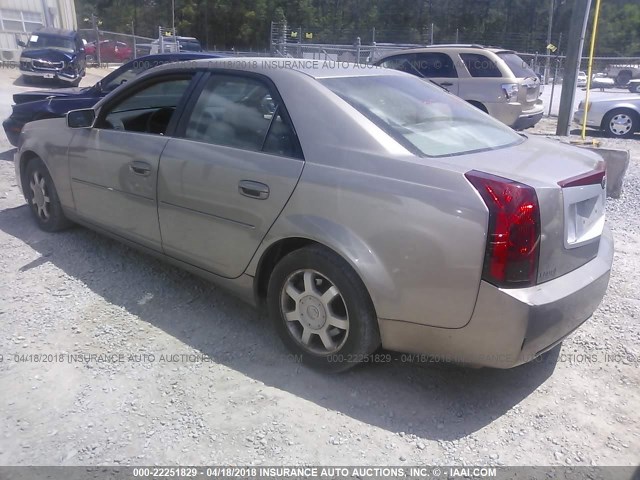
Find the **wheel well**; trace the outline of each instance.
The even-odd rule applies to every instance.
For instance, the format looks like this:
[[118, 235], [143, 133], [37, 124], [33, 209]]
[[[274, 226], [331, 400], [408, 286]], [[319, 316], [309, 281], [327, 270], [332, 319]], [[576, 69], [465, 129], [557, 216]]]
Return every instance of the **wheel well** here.
[[472, 100], [468, 100], [467, 102], [477, 108], [486, 113], [488, 113], [488, 111], [485, 105], [482, 103], [478, 101]]
[[606, 113], [603, 117], [601, 126], [601, 130], [606, 130], [609, 117], [618, 112], [622, 112], [630, 114], [634, 118], [640, 123], [640, 114], [636, 111], [630, 108], [620, 107], [621, 108], [616, 108]]
[[26, 191], [25, 187], [25, 183], [26, 179], [25, 177], [27, 166], [31, 160], [35, 159], [40, 157], [34, 152], [30, 151], [24, 151], [21, 157], [20, 166], [20, 175], [22, 188], [24, 193]]
[[255, 293], [258, 303], [262, 303], [266, 299], [268, 283], [271, 273], [279, 261], [288, 254], [294, 251], [310, 245], [320, 245], [319, 243], [309, 239], [303, 238], [295, 237], [281, 240], [275, 243], [268, 248], [263, 255], [259, 263], [255, 278]]

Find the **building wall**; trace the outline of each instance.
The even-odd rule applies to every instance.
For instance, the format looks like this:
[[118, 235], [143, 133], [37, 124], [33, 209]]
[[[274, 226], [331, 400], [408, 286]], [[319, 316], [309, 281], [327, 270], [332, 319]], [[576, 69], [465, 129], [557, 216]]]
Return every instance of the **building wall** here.
[[0, 61], [18, 60], [20, 49], [16, 42], [17, 38], [26, 41], [30, 33], [43, 26], [53, 27], [73, 30], [77, 29], [77, 24], [74, 0], [0, 0]]

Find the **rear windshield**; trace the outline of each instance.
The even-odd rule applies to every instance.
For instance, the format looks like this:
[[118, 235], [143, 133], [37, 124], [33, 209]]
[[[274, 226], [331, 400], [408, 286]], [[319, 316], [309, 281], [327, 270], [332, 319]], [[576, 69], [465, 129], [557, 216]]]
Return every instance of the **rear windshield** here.
[[497, 54], [507, 65], [513, 73], [516, 78], [521, 78], [536, 77], [535, 73], [521, 57], [514, 53], [503, 52]]
[[508, 127], [471, 106], [462, 100], [429, 83], [412, 76], [397, 76], [367, 76], [332, 78], [321, 79], [320, 82], [353, 106], [361, 113], [378, 125], [403, 145], [416, 153], [427, 156], [447, 156], [500, 148], [522, 142], [522, 138]]

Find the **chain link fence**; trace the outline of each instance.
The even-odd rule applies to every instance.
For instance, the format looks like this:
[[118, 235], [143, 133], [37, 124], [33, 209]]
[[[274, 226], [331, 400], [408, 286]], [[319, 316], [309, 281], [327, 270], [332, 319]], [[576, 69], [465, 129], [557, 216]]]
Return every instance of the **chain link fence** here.
[[[156, 39], [129, 34], [93, 29], [78, 29], [79, 32], [86, 43], [85, 48], [87, 57], [87, 61], [90, 65], [107, 64], [119, 64], [135, 58], [150, 54], [152, 43]], [[97, 47], [98, 43], [100, 46], [99, 50]]]

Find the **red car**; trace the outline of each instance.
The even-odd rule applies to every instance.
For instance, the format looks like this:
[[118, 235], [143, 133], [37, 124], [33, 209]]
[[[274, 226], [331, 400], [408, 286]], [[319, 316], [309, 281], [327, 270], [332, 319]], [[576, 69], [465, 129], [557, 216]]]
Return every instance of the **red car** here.
[[[123, 42], [108, 39], [100, 41], [100, 58], [101, 62], [112, 62], [123, 63], [133, 58], [133, 50], [129, 45]], [[88, 61], [97, 61], [96, 43], [93, 42], [86, 45], [85, 52], [88, 58]]]

